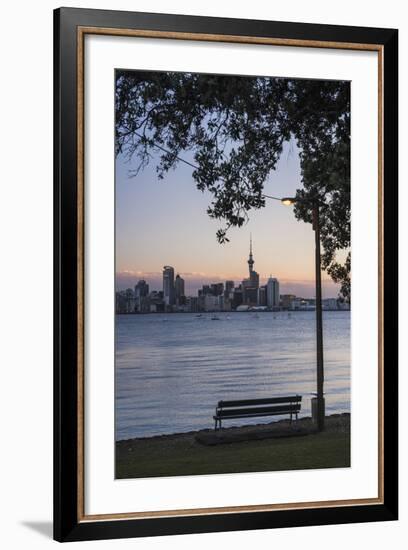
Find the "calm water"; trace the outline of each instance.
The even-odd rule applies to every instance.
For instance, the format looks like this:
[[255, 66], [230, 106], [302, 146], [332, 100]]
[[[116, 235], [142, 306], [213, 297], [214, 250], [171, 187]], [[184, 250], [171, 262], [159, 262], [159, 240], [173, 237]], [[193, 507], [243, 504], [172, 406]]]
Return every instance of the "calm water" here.
[[[303, 398], [301, 416], [310, 415], [310, 398], [316, 387], [315, 326], [315, 312], [264, 312], [257, 315], [247, 312], [218, 314], [219, 320], [211, 320], [211, 313], [198, 317], [194, 314], [116, 315], [116, 440], [179, 432], [213, 427], [213, 415], [219, 399], [256, 398], [299, 393]], [[334, 312], [323, 313], [324, 335], [326, 412], [329, 413], [350, 411], [350, 312]], [[255, 424], [269, 419], [252, 419]], [[248, 424], [251, 420], [235, 421]], [[225, 425], [234, 425], [232, 420]]]

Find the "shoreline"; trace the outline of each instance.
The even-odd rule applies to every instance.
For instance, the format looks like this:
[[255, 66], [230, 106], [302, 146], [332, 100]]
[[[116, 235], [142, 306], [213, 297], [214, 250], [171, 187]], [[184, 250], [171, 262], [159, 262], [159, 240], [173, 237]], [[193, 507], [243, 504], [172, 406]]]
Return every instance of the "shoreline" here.
[[[192, 314], [196, 316], [209, 314], [228, 313], [226, 314], [245, 313], [276, 313], [311, 313], [315, 312], [315, 309], [300, 309], [292, 310], [288, 309], [270, 310], [258, 310], [244, 310], [240, 311], [232, 310], [216, 310], [196, 312], [184, 311], [158, 312], [115, 312], [115, 315], [119, 316], [138, 315], [142, 316], [149, 315], [161, 315]], [[323, 313], [326, 312], [351, 312], [351, 309], [322, 309]]]
[[324, 432], [318, 432], [310, 417], [304, 417], [290, 425], [289, 420], [280, 420], [268, 423], [224, 428], [216, 432], [210, 429], [121, 440], [115, 443], [115, 479], [235, 473], [332, 468], [344, 468], [350, 466], [350, 413], [327, 415]]
[[[223, 426], [221, 432], [215, 432], [214, 428], [205, 428], [198, 430], [190, 430], [187, 432], [177, 432], [166, 434], [160, 434], [148, 436], [143, 436], [116, 440], [115, 445], [124, 444], [142, 442], [148, 440], [155, 440], [178, 439], [188, 437], [196, 437], [201, 434], [214, 433], [227, 433], [231, 432], [240, 433], [263, 430], [269, 430], [276, 428], [286, 427], [290, 423], [286, 418], [274, 421], [249, 425], [231, 426]], [[329, 422], [329, 424], [335, 419], [350, 419], [350, 413], [345, 412], [343, 413], [334, 413], [326, 416], [326, 423]], [[292, 425], [295, 426], [304, 427], [304, 424], [311, 424], [312, 417], [308, 416], [298, 418], [297, 424], [294, 420]]]

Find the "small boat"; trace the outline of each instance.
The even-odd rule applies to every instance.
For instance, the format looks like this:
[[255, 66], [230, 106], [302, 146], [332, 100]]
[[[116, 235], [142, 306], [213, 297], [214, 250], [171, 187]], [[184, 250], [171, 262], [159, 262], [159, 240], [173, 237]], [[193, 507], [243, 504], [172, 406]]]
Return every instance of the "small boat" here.
[[204, 316], [202, 314], [198, 314], [194, 317], [198, 318], [202, 318]]
[[220, 320], [220, 317], [219, 317], [215, 315], [214, 314], [211, 318], [211, 320]]

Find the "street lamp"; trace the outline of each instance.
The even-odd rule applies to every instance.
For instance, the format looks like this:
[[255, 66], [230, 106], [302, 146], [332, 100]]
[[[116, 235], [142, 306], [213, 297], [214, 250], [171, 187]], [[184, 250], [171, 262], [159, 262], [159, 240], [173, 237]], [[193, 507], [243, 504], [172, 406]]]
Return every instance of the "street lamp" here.
[[300, 198], [286, 197], [281, 199], [282, 204], [287, 205], [292, 205], [297, 202], [305, 204], [309, 204], [312, 208], [312, 212], [313, 228], [315, 232], [315, 274], [316, 296], [316, 333], [317, 355], [317, 422], [318, 430], [321, 431], [324, 429], [325, 417], [325, 406], [323, 389], [324, 383], [323, 337], [322, 312], [321, 268], [320, 235], [319, 208], [319, 201], [316, 199], [306, 199]]
[[317, 355], [317, 423], [318, 431], [323, 431], [325, 422], [325, 405], [323, 388], [324, 384], [323, 336], [322, 313], [321, 269], [320, 240], [319, 205], [320, 203], [318, 199], [310, 199], [291, 197], [285, 197], [280, 199], [266, 195], [264, 197], [282, 201], [280, 202], [287, 206], [297, 203], [301, 203], [310, 205], [312, 209], [313, 230], [315, 231], [315, 264], [316, 308], [316, 333]]

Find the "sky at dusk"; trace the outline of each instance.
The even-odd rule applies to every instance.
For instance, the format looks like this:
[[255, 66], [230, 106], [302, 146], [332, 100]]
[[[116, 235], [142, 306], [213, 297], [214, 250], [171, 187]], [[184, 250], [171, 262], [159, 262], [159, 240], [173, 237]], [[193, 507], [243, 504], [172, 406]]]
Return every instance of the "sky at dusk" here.
[[[229, 243], [219, 244], [216, 239], [216, 230], [223, 226], [222, 220], [211, 220], [205, 211], [211, 200], [211, 193], [198, 191], [192, 176], [192, 168], [182, 163], [166, 174], [164, 180], [158, 180], [155, 168], [159, 157], [152, 157], [150, 165], [133, 178], [128, 172], [136, 167], [136, 161], [127, 162], [122, 156], [118, 156], [116, 162], [116, 283], [117, 289], [133, 287], [140, 278], [146, 279], [152, 290], [162, 290], [162, 267], [169, 264], [185, 279], [186, 295], [194, 295], [203, 284], [233, 280], [238, 283], [248, 275], [248, 260], [250, 233], [252, 234], [255, 269], [260, 275], [262, 285], [271, 274], [280, 280], [280, 294], [291, 293], [307, 298], [314, 296], [314, 234], [311, 225], [295, 219], [292, 207], [283, 206], [279, 201], [268, 200], [264, 209], [249, 211], [249, 222], [242, 227], [229, 229]], [[271, 173], [264, 189], [265, 194], [277, 196], [292, 196], [301, 185], [299, 153], [294, 140], [286, 144], [275, 171]], [[339, 287], [323, 272], [323, 297], [336, 297]], [[191, 156], [184, 154], [183, 159], [192, 160]]]

